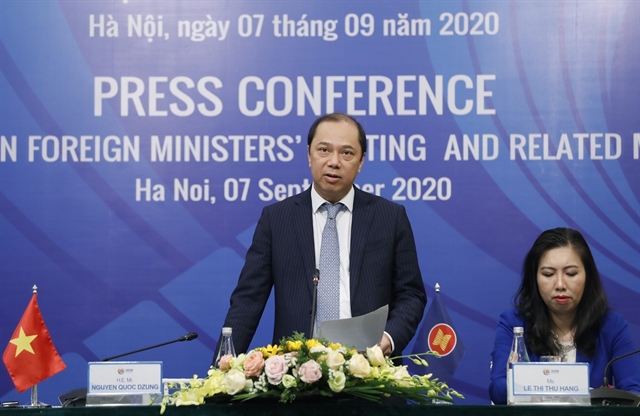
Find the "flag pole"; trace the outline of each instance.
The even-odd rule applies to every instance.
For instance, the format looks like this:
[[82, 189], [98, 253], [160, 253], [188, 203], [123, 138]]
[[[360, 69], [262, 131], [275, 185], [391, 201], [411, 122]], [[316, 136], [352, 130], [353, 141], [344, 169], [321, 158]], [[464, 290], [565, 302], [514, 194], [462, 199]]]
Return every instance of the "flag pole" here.
[[16, 388], [21, 393], [31, 388], [31, 394], [30, 403], [23, 405], [27, 407], [51, 407], [41, 402], [38, 397], [38, 383], [58, 373], [67, 367], [55, 348], [39, 308], [37, 300], [38, 288], [33, 284], [33, 294], [21, 318], [3, 355], [3, 361]]
[[31, 391], [31, 403], [30, 407], [39, 407], [38, 402], [38, 385], [36, 384], [32, 386]]
[[[38, 395], [38, 385], [34, 384], [31, 389], [31, 407], [37, 407], [39, 406]], [[35, 283], [32, 288], [33, 294], [37, 294], [38, 289], [36, 284], [35, 286]]]

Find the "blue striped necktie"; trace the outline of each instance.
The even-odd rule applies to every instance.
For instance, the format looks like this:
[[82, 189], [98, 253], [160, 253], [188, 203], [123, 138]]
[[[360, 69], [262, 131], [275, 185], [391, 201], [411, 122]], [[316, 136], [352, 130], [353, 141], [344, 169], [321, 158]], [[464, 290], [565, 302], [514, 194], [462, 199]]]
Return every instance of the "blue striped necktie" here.
[[323, 205], [327, 211], [327, 220], [323, 231], [320, 251], [319, 264], [320, 277], [318, 285], [317, 318], [317, 328], [319, 328], [320, 322], [327, 320], [334, 320], [339, 319], [340, 301], [340, 253], [338, 236], [336, 224], [336, 215], [341, 210], [344, 205], [340, 203], [333, 204], [325, 203]]

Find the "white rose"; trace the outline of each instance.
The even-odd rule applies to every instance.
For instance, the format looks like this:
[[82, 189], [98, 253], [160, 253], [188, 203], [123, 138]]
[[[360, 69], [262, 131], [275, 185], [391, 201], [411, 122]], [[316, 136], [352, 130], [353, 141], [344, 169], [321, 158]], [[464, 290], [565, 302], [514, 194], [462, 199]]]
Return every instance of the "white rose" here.
[[235, 369], [230, 369], [225, 375], [224, 384], [229, 395], [233, 395], [245, 389], [246, 384], [246, 380], [243, 372], [239, 371]]
[[345, 362], [345, 358], [344, 357], [340, 352], [331, 350], [328, 354], [328, 356], [326, 362], [326, 363], [330, 369], [334, 370], [338, 370], [343, 366]]
[[371, 365], [379, 367], [385, 365], [386, 361], [380, 346], [377, 345], [373, 347], [366, 349], [366, 354], [369, 361]]
[[367, 377], [369, 375], [371, 368], [369, 363], [367, 359], [363, 355], [359, 354], [354, 354], [348, 363], [348, 367], [349, 371], [354, 377], [363, 378]]

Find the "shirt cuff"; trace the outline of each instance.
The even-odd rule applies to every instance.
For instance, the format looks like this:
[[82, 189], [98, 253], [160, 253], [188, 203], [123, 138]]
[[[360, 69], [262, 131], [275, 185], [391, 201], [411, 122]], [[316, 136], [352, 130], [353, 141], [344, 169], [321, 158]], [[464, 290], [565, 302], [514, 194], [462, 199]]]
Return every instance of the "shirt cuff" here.
[[395, 349], [395, 347], [393, 339], [389, 333], [385, 331], [384, 330], [384, 334], [386, 334], [391, 344], [391, 350], [392, 354]]

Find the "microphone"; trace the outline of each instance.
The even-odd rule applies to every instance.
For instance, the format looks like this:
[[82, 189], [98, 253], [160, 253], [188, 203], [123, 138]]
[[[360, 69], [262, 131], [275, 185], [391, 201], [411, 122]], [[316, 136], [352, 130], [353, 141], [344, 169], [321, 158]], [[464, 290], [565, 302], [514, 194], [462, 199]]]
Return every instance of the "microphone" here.
[[191, 332], [178, 339], [178, 341], [190, 341], [197, 338], [198, 336], [199, 335], [195, 332]]
[[[79, 407], [87, 405], [86, 404], [87, 387], [75, 389], [67, 392], [58, 397], [59, 400], [63, 408], [68, 407]], [[177, 342], [190, 341], [197, 338], [198, 334], [195, 332], [191, 332], [177, 339], [147, 347], [125, 353], [102, 359], [101, 361], [104, 362], [125, 356], [152, 349]]]
[[613, 405], [618, 406], [640, 406], [640, 395], [623, 390], [608, 387], [609, 385], [607, 375], [609, 368], [612, 364], [614, 362], [632, 355], [639, 353], [640, 349], [638, 349], [617, 357], [616, 357], [609, 361], [605, 367], [603, 381], [603, 387], [598, 389], [593, 389], [590, 391], [591, 401], [591, 405], [602, 405], [609, 406]]
[[313, 286], [312, 307], [311, 312], [311, 320], [310, 325], [309, 338], [313, 338], [316, 318], [317, 308], [317, 290], [319, 279], [319, 270], [316, 268], [314, 271], [312, 278]]
[[131, 355], [140, 352], [152, 349], [166, 345], [178, 342], [186, 341], [190, 341], [197, 338], [198, 334], [195, 332], [191, 332], [177, 339], [162, 343], [143, 348], [121, 354], [105, 358], [100, 361], [104, 362], [108, 361], [125, 356]]

